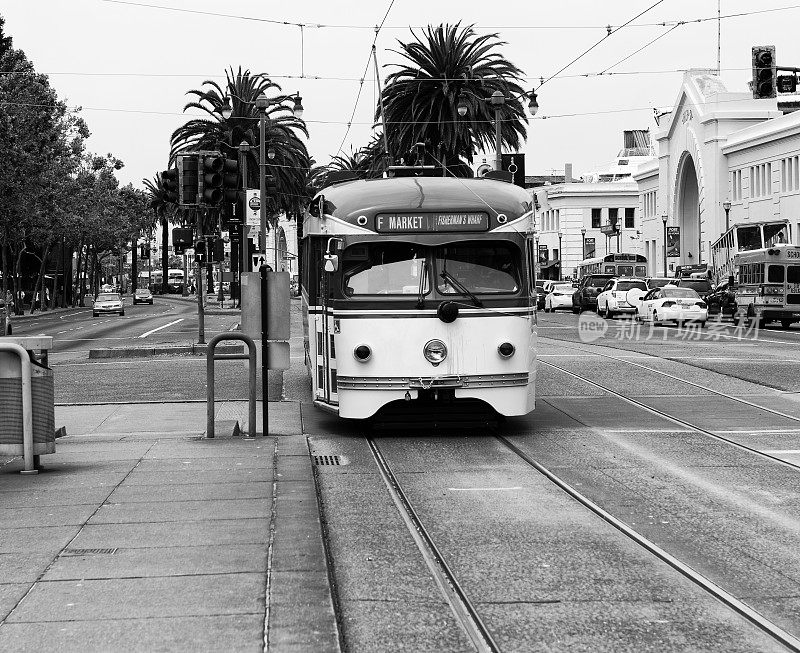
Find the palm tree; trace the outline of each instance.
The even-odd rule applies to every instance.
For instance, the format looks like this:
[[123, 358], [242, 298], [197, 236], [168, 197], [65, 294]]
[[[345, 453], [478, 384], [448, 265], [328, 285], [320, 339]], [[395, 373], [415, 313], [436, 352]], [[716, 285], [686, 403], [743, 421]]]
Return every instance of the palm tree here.
[[[233, 68], [226, 71], [226, 82], [223, 88], [213, 80], [203, 81], [204, 89], [191, 90], [186, 94], [197, 98], [185, 105], [184, 110], [197, 109], [207, 113], [207, 117], [192, 119], [174, 131], [171, 137], [171, 161], [178, 153], [200, 149], [219, 150], [231, 157], [237, 157], [239, 143], [246, 142], [253, 146], [248, 154], [248, 187], [258, 188], [259, 111], [256, 107], [256, 98], [263, 94], [271, 97], [266, 113], [265, 145], [274, 152], [275, 158], [268, 161], [270, 174], [275, 175], [278, 188], [278, 207], [291, 215], [299, 215], [305, 203], [304, 186], [309, 167], [309, 156], [306, 146], [299, 135], [309, 137], [305, 123], [293, 115], [293, 96], [281, 94], [281, 87], [262, 74], [251, 74], [249, 70], [242, 71], [241, 66], [235, 74]], [[229, 102], [232, 109], [231, 115], [227, 118], [223, 115], [223, 109]]]
[[[472, 26], [461, 28], [459, 24], [453, 25], [428, 26], [421, 37], [412, 32], [415, 40], [409, 43], [400, 42], [399, 54], [408, 60], [408, 64], [389, 64], [399, 68], [387, 77], [383, 98], [389, 139], [395, 158], [408, 156], [415, 144], [422, 141], [441, 164], [472, 162], [476, 150], [493, 148], [495, 141], [494, 107], [487, 101], [494, 91], [500, 91], [507, 98], [502, 117], [501, 130], [502, 140], [506, 147], [516, 150], [526, 135], [527, 118], [520, 97], [525, 93], [519, 83], [522, 71], [503, 57], [496, 49], [506, 44], [495, 34], [477, 36]], [[466, 102], [468, 113], [463, 120], [458, 114], [459, 101]], [[380, 115], [380, 105], [377, 106], [376, 121]]]
[[150, 197], [149, 205], [154, 214], [154, 220], [149, 230], [151, 233], [155, 222], [160, 221], [162, 230], [162, 258], [161, 262], [162, 268], [162, 287], [161, 292], [165, 295], [168, 291], [168, 268], [169, 259], [168, 255], [169, 237], [168, 229], [169, 223], [175, 221], [177, 213], [177, 206], [167, 200], [165, 188], [161, 173], [157, 173], [152, 181], [147, 179], [142, 180]]

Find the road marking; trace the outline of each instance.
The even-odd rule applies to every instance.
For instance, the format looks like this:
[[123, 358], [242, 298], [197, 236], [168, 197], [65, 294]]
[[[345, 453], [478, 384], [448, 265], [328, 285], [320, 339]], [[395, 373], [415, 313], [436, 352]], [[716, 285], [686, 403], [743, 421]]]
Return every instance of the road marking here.
[[471, 488], [457, 488], [451, 487], [447, 489], [450, 491], [507, 491], [520, 490], [523, 488], [520, 486], [514, 486], [512, 487], [493, 487]]
[[800, 454], [800, 450], [768, 450], [764, 452], [773, 455], [793, 455]]
[[184, 320], [184, 318], [180, 318], [176, 320], [160, 327], [153, 329], [139, 336], [139, 338], [144, 338], [154, 333], [173, 325], [178, 323]]

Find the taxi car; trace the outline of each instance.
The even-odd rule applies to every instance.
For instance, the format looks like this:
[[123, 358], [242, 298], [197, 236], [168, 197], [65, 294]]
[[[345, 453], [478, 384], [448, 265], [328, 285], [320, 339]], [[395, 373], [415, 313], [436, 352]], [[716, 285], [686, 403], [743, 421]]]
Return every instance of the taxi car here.
[[648, 290], [646, 283], [643, 279], [628, 277], [614, 277], [607, 282], [597, 297], [597, 313], [608, 319], [622, 313], [634, 314], [638, 301]]
[[667, 286], [652, 289], [641, 298], [636, 307], [635, 318], [640, 321], [650, 321], [654, 324], [658, 324], [668, 321], [674, 321], [679, 325], [687, 321], [694, 321], [704, 326], [708, 318], [707, 305], [694, 289], [675, 286]]
[[125, 314], [123, 301], [119, 293], [100, 293], [94, 301], [93, 310], [93, 316], [97, 318], [100, 314], [113, 313], [118, 313], [121, 317]]
[[572, 310], [572, 296], [575, 288], [571, 282], [557, 282], [550, 286], [550, 289], [545, 298], [544, 309], [545, 312], [551, 312], [560, 308]]

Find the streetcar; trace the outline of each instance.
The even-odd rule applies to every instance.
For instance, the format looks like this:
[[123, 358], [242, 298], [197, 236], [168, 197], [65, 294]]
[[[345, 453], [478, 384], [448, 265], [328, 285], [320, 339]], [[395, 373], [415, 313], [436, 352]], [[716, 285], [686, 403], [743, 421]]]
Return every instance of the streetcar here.
[[734, 320], [740, 323], [756, 321], [761, 325], [777, 321], [785, 328], [796, 322], [800, 322], [800, 246], [777, 243], [769, 247], [740, 252], [734, 256], [734, 299], [735, 303]]
[[386, 415], [437, 414], [447, 407], [449, 414], [464, 416], [481, 409], [500, 416], [522, 416], [534, 410], [536, 314], [531, 196], [523, 189], [505, 181], [424, 176], [398, 176], [378, 179], [345, 181], [325, 187], [315, 198], [304, 215], [301, 286], [306, 362], [311, 376], [314, 404], [344, 418], [365, 419]]
[[644, 255], [629, 253], [614, 253], [603, 256], [588, 258], [580, 262], [576, 268], [578, 281], [588, 274], [610, 274], [617, 276], [644, 278], [648, 276], [647, 271], [647, 259]]

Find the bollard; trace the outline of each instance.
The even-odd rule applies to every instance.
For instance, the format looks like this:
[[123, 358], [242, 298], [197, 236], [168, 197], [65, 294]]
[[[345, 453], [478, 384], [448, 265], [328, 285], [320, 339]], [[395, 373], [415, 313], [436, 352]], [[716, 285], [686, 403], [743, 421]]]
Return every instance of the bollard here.
[[23, 456], [25, 469], [20, 472], [23, 474], [37, 474], [39, 470], [35, 469], [34, 452], [33, 413], [32, 384], [31, 361], [28, 353], [20, 344], [5, 342], [0, 342], [0, 351], [16, 353], [20, 359], [21, 371], [22, 414], [23, 428]]
[[[249, 360], [249, 394], [248, 417], [248, 436], [254, 437], [256, 433], [256, 400], [257, 396], [256, 375], [256, 350], [254, 340], [245, 334], [237, 333], [224, 333], [214, 336], [207, 345], [207, 425], [206, 438], [215, 438], [214, 415], [214, 361], [219, 360]], [[216, 355], [214, 351], [217, 343], [225, 341], [241, 341], [247, 344], [248, 352], [244, 354], [222, 354]]]

